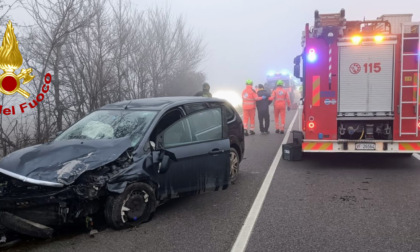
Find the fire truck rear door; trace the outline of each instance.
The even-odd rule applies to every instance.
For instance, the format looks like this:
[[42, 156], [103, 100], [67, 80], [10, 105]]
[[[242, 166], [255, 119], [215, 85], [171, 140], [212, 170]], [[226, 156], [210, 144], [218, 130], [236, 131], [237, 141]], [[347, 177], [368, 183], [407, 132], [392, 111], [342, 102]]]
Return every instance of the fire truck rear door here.
[[393, 106], [394, 60], [394, 44], [374, 44], [372, 45], [352, 45], [341, 46], [339, 50], [339, 97], [338, 116], [366, 116], [373, 115], [374, 111], [376, 115], [387, 116], [392, 116]]

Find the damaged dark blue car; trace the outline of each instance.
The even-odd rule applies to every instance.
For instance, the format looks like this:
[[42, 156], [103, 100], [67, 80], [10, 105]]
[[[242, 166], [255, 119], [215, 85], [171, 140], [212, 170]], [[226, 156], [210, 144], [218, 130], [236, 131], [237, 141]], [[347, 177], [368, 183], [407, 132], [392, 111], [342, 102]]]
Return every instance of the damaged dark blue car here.
[[55, 229], [64, 225], [81, 222], [98, 213], [103, 213], [107, 224], [116, 229], [127, 228], [149, 220], [157, 206], [170, 199], [215, 190], [226, 189], [237, 177], [244, 150], [243, 124], [235, 109], [226, 101], [212, 98], [194, 97], [163, 97], [119, 102], [105, 106], [87, 116], [62, 133], [53, 142], [21, 149], [10, 154], [0, 161], [0, 232], [12, 232], [42, 238], [52, 237]]

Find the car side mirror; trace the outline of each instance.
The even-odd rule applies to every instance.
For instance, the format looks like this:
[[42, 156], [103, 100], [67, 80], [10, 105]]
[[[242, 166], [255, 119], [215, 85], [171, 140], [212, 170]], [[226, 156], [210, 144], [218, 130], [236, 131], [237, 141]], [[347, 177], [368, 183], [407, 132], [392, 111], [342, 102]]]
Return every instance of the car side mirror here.
[[166, 173], [170, 166], [172, 161], [177, 161], [175, 154], [169, 151], [165, 150], [161, 150], [159, 151], [152, 151], [152, 156], [153, 164], [157, 166], [158, 172], [159, 173]]
[[166, 173], [170, 166], [171, 162], [171, 160], [169, 156], [165, 155], [164, 155], [161, 162], [159, 163], [158, 172], [158, 173], [163, 174], [161, 173]]
[[154, 165], [158, 164], [160, 161], [160, 151], [152, 151], [152, 161]]
[[155, 142], [151, 141], [149, 142], [150, 146], [150, 147], [152, 151], [156, 150], [156, 146]]

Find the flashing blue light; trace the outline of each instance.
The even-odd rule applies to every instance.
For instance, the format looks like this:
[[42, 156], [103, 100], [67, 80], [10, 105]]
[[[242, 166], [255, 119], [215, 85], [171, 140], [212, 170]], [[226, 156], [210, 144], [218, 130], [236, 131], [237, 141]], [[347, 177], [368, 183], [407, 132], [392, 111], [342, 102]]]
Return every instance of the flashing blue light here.
[[312, 63], [316, 61], [317, 59], [317, 55], [315, 51], [316, 50], [312, 48], [310, 49], [309, 50], [307, 56], [307, 60]]
[[275, 74], [275, 72], [273, 71], [271, 71], [267, 73], [268, 76], [273, 77]]
[[319, 133], [318, 136], [319, 139], [323, 139], [323, 133]]

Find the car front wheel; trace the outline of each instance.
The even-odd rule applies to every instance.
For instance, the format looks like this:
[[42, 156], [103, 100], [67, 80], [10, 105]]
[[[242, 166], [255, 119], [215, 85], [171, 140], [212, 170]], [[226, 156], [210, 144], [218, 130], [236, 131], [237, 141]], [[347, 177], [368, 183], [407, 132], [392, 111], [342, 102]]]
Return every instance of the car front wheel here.
[[230, 177], [231, 183], [234, 183], [236, 181], [239, 171], [239, 165], [240, 161], [238, 153], [235, 148], [230, 147]]
[[156, 207], [156, 199], [154, 191], [152, 187], [145, 183], [135, 183], [128, 185], [123, 193], [116, 195], [109, 196], [105, 206], [105, 217], [108, 224], [115, 229], [122, 229], [134, 226], [148, 221], [151, 217]]

